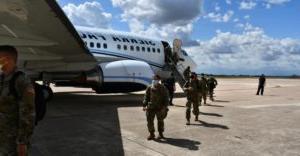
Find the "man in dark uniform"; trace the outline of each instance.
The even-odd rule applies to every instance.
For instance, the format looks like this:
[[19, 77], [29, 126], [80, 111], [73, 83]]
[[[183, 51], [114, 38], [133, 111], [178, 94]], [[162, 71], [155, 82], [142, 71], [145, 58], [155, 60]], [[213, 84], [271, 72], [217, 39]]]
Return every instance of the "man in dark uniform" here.
[[172, 101], [173, 101], [173, 98], [175, 90], [175, 80], [174, 75], [172, 72], [170, 78], [167, 79], [163, 81], [164, 86], [168, 89], [169, 95], [169, 105], [174, 105]]
[[264, 90], [266, 79], [264, 74], [262, 74], [259, 78], [258, 90], [257, 91], [256, 95], [259, 95], [259, 92], [261, 96], [262, 94], [263, 96]]
[[160, 82], [160, 77], [157, 75], [155, 75], [153, 80], [152, 85], [147, 88], [146, 91], [143, 102], [143, 110], [146, 111], [147, 123], [148, 130], [150, 134], [147, 139], [152, 141], [155, 137], [154, 131], [155, 132], [154, 123], [155, 115], [157, 119], [158, 129], [159, 135], [157, 139], [165, 138], [163, 134], [164, 130], [164, 120], [167, 116], [168, 108], [167, 109], [169, 99], [168, 96], [168, 92], [164, 85], [163, 86]]
[[[16, 66], [17, 58], [17, 51], [14, 47], [10, 46], [0, 46], [0, 65], [1, 69], [0, 98], [0, 156], [27, 156], [30, 144], [31, 134], [32, 136], [34, 125], [34, 116], [35, 112], [34, 101], [35, 94], [34, 89], [28, 77], [23, 74], [17, 77], [14, 84], [11, 83], [14, 76], [18, 71]], [[12, 92], [11, 87], [14, 87], [14, 93]]]

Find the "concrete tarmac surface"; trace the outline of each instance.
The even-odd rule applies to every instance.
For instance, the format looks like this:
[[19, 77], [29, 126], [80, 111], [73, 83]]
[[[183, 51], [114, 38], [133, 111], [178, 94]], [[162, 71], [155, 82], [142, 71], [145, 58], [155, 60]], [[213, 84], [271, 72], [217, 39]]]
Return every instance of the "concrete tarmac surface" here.
[[142, 109], [143, 92], [128, 94], [106, 94], [98, 95], [93, 93], [90, 89], [74, 88], [68, 87], [60, 88], [52, 87], [56, 95], [49, 104], [46, 118], [36, 127], [33, 139], [32, 156], [111, 156], [116, 155], [139, 156], [145, 155], [154, 156], [200, 156], [300, 156], [300, 79], [267, 79], [264, 97], [255, 95], [257, 87], [258, 79], [243, 78], [217, 79], [219, 84], [216, 90], [216, 100], [212, 102], [208, 100], [208, 106], [200, 106], [200, 121], [195, 121], [192, 115], [191, 125], [185, 126], [185, 105], [186, 99], [178, 86], [174, 100], [175, 106], [169, 107], [170, 111], [165, 122], [165, 139], [161, 140], [147, 141], [146, 137], [148, 136], [145, 113]]

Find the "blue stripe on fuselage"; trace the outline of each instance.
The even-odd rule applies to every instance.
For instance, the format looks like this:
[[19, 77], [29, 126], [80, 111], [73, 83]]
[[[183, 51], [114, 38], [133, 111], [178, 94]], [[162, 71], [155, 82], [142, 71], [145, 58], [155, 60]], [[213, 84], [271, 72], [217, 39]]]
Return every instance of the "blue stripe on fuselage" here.
[[113, 52], [100, 50], [90, 49], [90, 52], [93, 54], [101, 54], [105, 55], [118, 57], [132, 60], [140, 60], [145, 62], [152, 66], [158, 67], [159, 68], [163, 68], [163, 65], [150, 61], [143, 59], [128, 55], [121, 54]]

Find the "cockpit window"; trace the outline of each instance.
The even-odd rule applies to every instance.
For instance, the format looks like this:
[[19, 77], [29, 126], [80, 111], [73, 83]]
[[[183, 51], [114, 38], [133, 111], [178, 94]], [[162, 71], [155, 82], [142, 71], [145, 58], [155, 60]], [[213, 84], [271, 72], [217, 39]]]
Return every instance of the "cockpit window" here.
[[181, 51], [184, 56], [188, 56], [187, 52], [185, 50], [181, 50]]

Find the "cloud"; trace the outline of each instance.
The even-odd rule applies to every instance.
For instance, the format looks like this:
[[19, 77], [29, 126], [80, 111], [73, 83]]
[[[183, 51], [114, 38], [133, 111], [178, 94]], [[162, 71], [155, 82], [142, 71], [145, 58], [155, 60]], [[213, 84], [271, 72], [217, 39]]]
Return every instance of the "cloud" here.
[[256, 4], [257, 6], [256, 2], [252, 1], [242, 1], [240, 4], [239, 9], [244, 10], [250, 10], [254, 8], [255, 8]]
[[95, 2], [86, 2], [82, 4], [77, 5], [70, 3], [64, 6], [63, 9], [66, 14], [74, 25], [82, 26], [86, 26], [102, 28], [108, 28], [110, 23], [112, 19], [112, 14], [109, 13], [104, 11], [101, 4], [99, 2], [93, 1]]
[[[300, 40], [288, 38], [278, 39], [267, 36], [262, 28], [256, 27], [248, 23], [242, 25], [243, 31], [241, 34], [237, 34], [229, 32], [222, 32], [218, 31], [215, 37], [207, 41], [199, 41], [200, 45], [188, 48], [187, 50], [193, 57], [199, 66], [199, 71], [201, 72], [205, 71], [209, 72], [209, 70], [221, 72], [245, 73], [258, 74], [263, 71], [266, 71], [272, 74], [270, 68], [281, 70], [282, 73], [291, 72], [288, 74], [300, 73], [299, 66], [300, 68]], [[237, 71], [239, 72], [232, 72]]]
[[232, 1], [230, 0], [225, 0], [226, 4], [231, 5], [232, 3]]
[[268, 9], [269, 9], [274, 5], [281, 5], [285, 3], [292, 1], [290, 0], [264, 0], [265, 2], [263, 5]]
[[231, 19], [234, 14], [234, 11], [231, 10], [227, 11], [227, 12], [223, 14], [215, 12], [211, 12], [204, 16], [205, 19], [208, 19], [212, 21], [213, 22], [227, 22]]
[[193, 30], [193, 25], [199, 18], [201, 14], [202, 8], [202, 0], [188, 0], [190, 1], [182, 0], [120, 0], [112, 0], [113, 7], [119, 7], [123, 12], [121, 16], [122, 20], [128, 23], [130, 31], [138, 34], [171, 40], [175, 38], [180, 38], [184, 40], [183, 42], [186, 47], [191, 45], [198, 44], [198, 42], [191, 40], [190, 36]]

